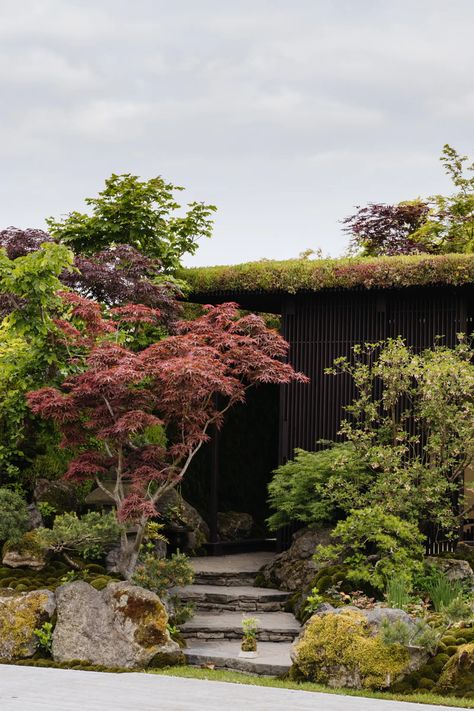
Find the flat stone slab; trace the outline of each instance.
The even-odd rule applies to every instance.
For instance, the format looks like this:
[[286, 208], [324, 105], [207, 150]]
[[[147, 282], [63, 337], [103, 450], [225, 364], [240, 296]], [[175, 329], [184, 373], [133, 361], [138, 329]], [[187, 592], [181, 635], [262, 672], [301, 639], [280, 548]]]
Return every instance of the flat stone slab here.
[[[203, 639], [235, 638], [239, 640], [242, 636], [242, 621], [245, 615], [240, 612], [213, 612], [198, 612], [193, 618], [182, 626], [181, 630], [185, 638], [196, 637]], [[277, 612], [263, 612], [257, 614], [259, 622], [257, 638], [264, 641], [268, 640], [281, 642], [286, 641], [291, 641], [298, 635], [301, 628], [297, 620], [291, 613]]]
[[295, 690], [271, 688], [139, 673], [116, 674], [0, 665], [0, 711], [97, 711], [129, 711], [134, 708], [143, 711], [243, 711], [366, 711], [446, 711], [446, 706], [428, 705], [319, 693]]
[[252, 659], [239, 658], [240, 641], [233, 641], [229, 640], [208, 642], [203, 642], [199, 640], [189, 640], [184, 651], [188, 664], [195, 665], [213, 665], [217, 668], [224, 668], [267, 676], [277, 676], [287, 673], [291, 666], [290, 652], [292, 643], [283, 643], [261, 642], [258, 646], [259, 657]]
[[191, 564], [196, 574], [208, 573], [217, 574], [230, 575], [234, 573], [239, 574], [256, 574], [262, 566], [270, 562], [276, 555], [271, 552], [251, 552], [253, 553], [236, 554], [217, 556], [204, 556], [191, 559]]
[[280, 601], [285, 602], [288, 598], [290, 593], [283, 591], [272, 589], [248, 586], [224, 586], [199, 584], [180, 587], [175, 587], [170, 590], [170, 594], [175, 595], [191, 601], [230, 602], [237, 599], [242, 600], [265, 602]]

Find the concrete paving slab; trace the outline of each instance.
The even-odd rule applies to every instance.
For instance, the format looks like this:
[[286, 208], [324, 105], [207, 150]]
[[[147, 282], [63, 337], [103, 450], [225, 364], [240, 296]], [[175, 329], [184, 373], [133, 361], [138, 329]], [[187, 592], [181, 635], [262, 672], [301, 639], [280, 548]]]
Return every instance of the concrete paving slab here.
[[248, 686], [218, 682], [133, 673], [127, 674], [114, 674], [0, 665], [0, 711], [116, 711], [221, 711], [325, 711], [446, 711], [446, 707], [342, 696], [290, 690]]

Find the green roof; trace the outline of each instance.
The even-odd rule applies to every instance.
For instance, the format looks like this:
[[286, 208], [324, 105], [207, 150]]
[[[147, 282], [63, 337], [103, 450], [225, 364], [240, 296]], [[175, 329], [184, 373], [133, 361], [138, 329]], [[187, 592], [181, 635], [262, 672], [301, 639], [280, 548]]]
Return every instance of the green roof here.
[[311, 292], [336, 289], [381, 289], [420, 286], [448, 285], [459, 286], [474, 283], [474, 254], [447, 254], [438, 256], [426, 255], [368, 258], [350, 258], [313, 260], [299, 259], [283, 261], [265, 260], [234, 265], [190, 268], [180, 270], [179, 276], [190, 284], [192, 295], [263, 293], [279, 294], [284, 293]]

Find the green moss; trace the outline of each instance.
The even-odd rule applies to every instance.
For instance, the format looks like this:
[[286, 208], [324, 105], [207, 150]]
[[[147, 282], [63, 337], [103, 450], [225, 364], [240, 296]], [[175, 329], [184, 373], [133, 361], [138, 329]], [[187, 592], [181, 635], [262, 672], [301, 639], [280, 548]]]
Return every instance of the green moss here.
[[326, 592], [328, 588], [330, 588], [333, 584], [332, 579], [330, 576], [326, 575], [326, 576], [321, 577], [317, 582], [316, 586], [319, 592], [322, 593]]
[[329, 614], [319, 617], [315, 616], [310, 621], [301, 640], [296, 645], [296, 666], [306, 679], [322, 683], [328, 683], [331, 669], [344, 669], [346, 673], [359, 677], [363, 686], [371, 688], [386, 688], [389, 679], [398, 676], [406, 666], [409, 658], [407, 650], [399, 645], [386, 646], [378, 636], [372, 636], [364, 616], [350, 611], [340, 614]]
[[435, 683], [432, 679], [428, 678], [424, 677], [426, 678], [421, 678], [419, 682], [419, 686], [421, 689], [425, 689], [429, 690], [433, 688], [435, 684]]
[[229, 296], [247, 292], [296, 293], [300, 291], [320, 291], [326, 289], [356, 289], [392, 288], [446, 284], [458, 285], [474, 283], [474, 256], [470, 254], [449, 254], [438, 256], [419, 255], [372, 258], [353, 258], [314, 260], [261, 261], [235, 265], [185, 269], [179, 270], [179, 276], [191, 285], [191, 300], [194, 295], [224, 294]]
[[16, 666], [27, 666], [51, 668], [64, 669], [74, 669], [88, 671], [118, 673], [129, 673], [141, 670], [116, 667], [105, 667], [101, 665], [92, 665], [80, 660], [74, 660], [70, 662], [54, 662], [53, 660], [44, 658], [38, 659], [30, 658], [28, 659], [8, 661], [2, 660], [2, 664], [8, 664]]
[[474, 692], [474, 643], [459, 646], [458, 652], [448, 660], [444, 668], [436, 686], [436, 691], [457, 696], [464, 696], [465, 694]]
[[159, 653], [154, 656], [149, 665], [149, 668], [153, 668], [157, 669], [166, 667], [175, 666], [186, 665], [186, 659], [184, 654], [181, 650], [171, 654], [167, 654]]
[[166, 626], [168, 621], [168, 617], [165, 608], [159, 600], [155, 601], [146, 597], [142, 597], [138, 594], [134, 594], [124, 593], [119, 589], [114, 592], [113, 596], [118, 603], [117, 610], [126, 618], [130, 619], [137, 625], [135, 633], [135, 638], [137, 643], [150, 647], [166, 643], [169, 639]]
[[106, 574], [106, 570], [105, 567], [98, 564], [93, 563], [91, 564], [87, 563], [87, 568], [91, 573]]
[[40, 625], [43, 621], [41, 612], [47, 599], [46, 594], [40, 592], [20, 598], [13, 596], [9, 599], [5, 599], [0, 610], [0, 658], [22, 657], [30, 654], [29, 649], [34, 629]]
[[456, 637], [451, 634], [443, 637], [441, 641], [442, 641], [442, 643], [448, 646], [457, 645], [457, 642]]

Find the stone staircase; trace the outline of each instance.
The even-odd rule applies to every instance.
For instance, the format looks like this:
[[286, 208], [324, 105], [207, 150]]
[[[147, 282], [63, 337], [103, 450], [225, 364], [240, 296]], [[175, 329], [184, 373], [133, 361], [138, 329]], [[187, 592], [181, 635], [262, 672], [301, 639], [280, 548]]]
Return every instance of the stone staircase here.
[[[258, 569], [272, 557], [272, 553], [251, 553], [192, 559], [192, 563], [195, 570], [195, 581], [193, 585], [173, 589], [171, 593], [178, 596], [183, 602], [192, 602], [195, 610], [194, 617], [180, 628], [188, 646], [184, 650], [188, 664], [228, 668], [258, 674], [281, 675], [291, 667], [290, 652], [291, 644], [300, 632], [300, 626], [293, 614], [283, 611], [290, 594], [281, 591], [253, 586]], [[242, 619], [246, 616], [258, 617], [259, 627], [257, 636], [259, 657], [253, 659], [239, 658], [240, 645], [242, 634]]]

